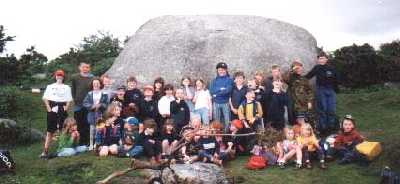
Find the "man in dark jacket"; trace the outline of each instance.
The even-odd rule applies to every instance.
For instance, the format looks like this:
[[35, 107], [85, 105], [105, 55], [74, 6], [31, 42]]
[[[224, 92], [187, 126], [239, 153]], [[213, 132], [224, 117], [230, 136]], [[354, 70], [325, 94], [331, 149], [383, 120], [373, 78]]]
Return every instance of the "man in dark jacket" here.
[[[229, 99], [232, 91], [233, 85], [233, 81], [229, 76], [227, 71], [228, 67], [226, 63], [222, 62], [221, 62], [216, 65], [217, 72], [217, 76], [210, 84], [209, 90], [212, 96], [213, 106], [213, 119], [222, 123], [224, 123], [225, 129], [225, 130], [228, 128], [230, 120], [230, 114]], [[221, 116], [220, 111], [222, 111], [223, 119]]]

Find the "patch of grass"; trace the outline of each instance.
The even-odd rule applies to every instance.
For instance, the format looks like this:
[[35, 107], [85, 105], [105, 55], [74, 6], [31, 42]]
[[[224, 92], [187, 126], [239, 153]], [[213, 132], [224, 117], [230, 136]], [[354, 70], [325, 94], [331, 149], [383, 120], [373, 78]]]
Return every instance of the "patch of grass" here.
[[[399, 137], [400, 125], [398, 121], [400, 118], [400, 90], [379, 90], [379, 91], [354, 94], [339, 94], [337, 110], [340, 117], [346, 114], [352, 114], [356, 119], [359, 130], [367, 136], [369, 140], [382, 142], [384, 150], [383, 155], [376, 160], [368, 167], [361, 167], [352, 164], [344, 166], [340, 166], [334, 163], [328, 163], [329, 168], [325, 171], [318, 170], [316, 162], [314, 170], [296, 170], [291, 166], [284, 170], [272, 167], [263, 170], [255, 171], [248, 170], [243, 167], [249, 157], [240, 157], [229, 163], [225, 168], [228, 175], [233, 176], [237, 179], [244, 178], [244, 183], [258, 183], [262, 184], [267, 183], [285, 184], [292, 183], [306, 184], [311, 183], [325, 183], [329, 184], [344, 183], [358, 183], [367, 184], [378, 183], [380, 178], [379, 173], [381, 168], [386, 165], [390, 165], [390, 161], [385, 155], [385, 147], [391, 147], [394, 139]], [[42, 184], [51, 183], [59, 184], [70, 183], [94, 183], [114, 171], [124, 169], [129, 166], [129, 159], [112, 157], [104, 158], [97, 157], [90, 153], [85, 153], [78, 156], [67, 158], [57, 158], [46, 161], [38, 159], [38, 155], [41, 153], [42, 143], [38, 143], [27, 146], [19, 146], [11, 149], [12, 154], [17, 164], [17, 174], [14, 176], [2, 176], [1, 183], [38, 183]], [[41, 103], [40, 95], [36, 95], [34, 105], [37, 110], [29, 116], [32, 118], [31, 126], [40, 130], [45, 131], [46, 121], [45, 112]], [[136, 177], [140, 174], [134, 171], [127, 177], [116, 179], [113, 183], [122, 183], [126, 184], [130, 177]]]

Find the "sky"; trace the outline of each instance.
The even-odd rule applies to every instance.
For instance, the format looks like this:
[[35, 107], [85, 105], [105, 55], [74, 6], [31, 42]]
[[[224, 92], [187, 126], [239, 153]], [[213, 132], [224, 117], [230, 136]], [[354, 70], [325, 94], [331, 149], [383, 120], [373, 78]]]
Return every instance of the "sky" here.
[[18, 56], [24, 53], [25, 49], [34, 45], [38, 51], [53, 59], [79, 44], [85, 36], [95, 34], [99, 31], [108, 32], [123, 40], [128, 36], [132, 36], [140, 26], [150, 19], [165, 15], [196, 15], [211, 14], [234, 15], [253, 15], [276, 19], [300, 26], [306, 29], [316, 38], [318, 45], [328, 51], [332, 51], [341, 47], [350, 45], [354, 43], [358, 44], [369, 43], [378, 49], [380, 43], [390, 42], [400, 38], [400, 0], [309, 0], [305, 1], [289, 0], [199, 0], [142, 0], [138, 1], [130, 0], [116, 0], [110, 1], [98, 0], [1, 0], [0, 25], [4, 26], [8, 35], [16, 36], [15, 41], [10, 43], [6, 46], [6, 53], [14, 53]]

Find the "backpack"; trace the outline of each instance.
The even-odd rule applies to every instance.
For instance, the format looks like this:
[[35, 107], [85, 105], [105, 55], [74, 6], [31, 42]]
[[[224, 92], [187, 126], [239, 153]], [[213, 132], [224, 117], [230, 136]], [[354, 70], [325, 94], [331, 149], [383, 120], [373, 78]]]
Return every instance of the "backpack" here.
[[266, 167], [267, 167], [267, 160], [262, 156], [255, 155], [251, 156], [246, 164], [246, 168], [252, 170], [262, 169]]
[[9, 151], [5, 150], [0, 150], [0, 175], [8, 173], [15, 173], [15, 163], [12, 158]]

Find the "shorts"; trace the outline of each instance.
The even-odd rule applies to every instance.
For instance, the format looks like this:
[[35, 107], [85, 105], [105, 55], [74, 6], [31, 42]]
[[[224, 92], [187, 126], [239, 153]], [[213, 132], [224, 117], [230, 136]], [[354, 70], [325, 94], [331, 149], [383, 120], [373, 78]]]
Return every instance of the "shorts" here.
[[47, 132], [53, 133], [58, 129], [60, 131], [61, 131], [63, 127], [63, 123], [67, 116], [67, 114], [66, 112], [60, 113], [51, 112], [47, 112]]

